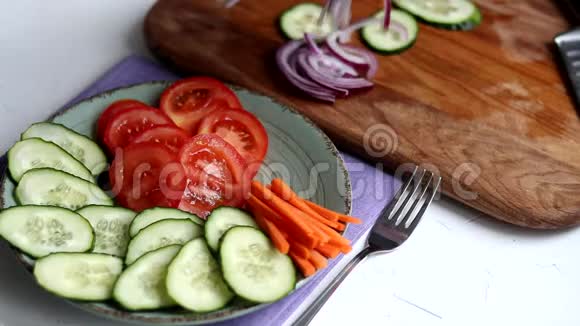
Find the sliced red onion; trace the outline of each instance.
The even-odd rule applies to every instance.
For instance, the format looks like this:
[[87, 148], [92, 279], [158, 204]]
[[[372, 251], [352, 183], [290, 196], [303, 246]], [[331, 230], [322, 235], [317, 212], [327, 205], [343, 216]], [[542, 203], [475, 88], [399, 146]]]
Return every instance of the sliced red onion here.
[[374, 54], [364, 49], [353, 46], [347, 45], [342, 45], [342, 49], [346, 52], [358, 57], [362, 60], [366, 62], [366, 64], [358, 67], [360, 69], [366, 70], [365, 74], [368, 79], [372, 79], [376, 74], [378, 70], [378, 62]]
[[388, 29], [390, 25], [391, 17], [391, 13], [392, 5], [391, 0], [384, 0], [384, 18], [383, 25], [384, 29]]
[[326, 39], [326, 44], [331, 52], [339, 58], [344, 61], [350, 64], [360, 66], [364, 66], [369, 64], [363, 58], [352, 54], [344, 50], [341, 45], [338, 44], [341, 33], [339, 30], [330, 34]]
[[[304, 53], [300, 53], [298, 56], [298, 61], [300, 65], [304, 67], [305, 74], [316, 82], [331, 89], [345, 89], [348, 96], [348, 89], [359, 89], [372, 87], [373, 83], [363, 78], [357, 77], [344, 77], [345, 75], [344, 70], [341, 70], [340, 65], [345, 64], [336, 59], [337, 66], [327, 66], [328, 60], [324, 60], [321, 55]], [[356, 74], [356, 71], [352, 71]]]
[[351, 6], [352, 0], [331, 0], [327, 2], [327, 6], [325, 6], [334, 19], [335, 28], [339, 29], [343, 29], [349, 26], [351, 18]]
[[334, 92], [317, 84], [301, 76], [297, 71], [296, 66], [291, 66], [291, 62], [293, 61], [292, 56], [296, 50], [300, 48], [305, 43], [302, 41], [291, 41], [283, 46], [277, 51], [276, 56], [277, 63], [283, 73], [290, 83], [313, 97], [323, 101], [334, 102], [336, 97]]
[[304, 39], [310, 50], [318, 54], [322, 54], [322, 53], [321, 49], [320, 49], [310, 33], [305, 33], [304, 35]]

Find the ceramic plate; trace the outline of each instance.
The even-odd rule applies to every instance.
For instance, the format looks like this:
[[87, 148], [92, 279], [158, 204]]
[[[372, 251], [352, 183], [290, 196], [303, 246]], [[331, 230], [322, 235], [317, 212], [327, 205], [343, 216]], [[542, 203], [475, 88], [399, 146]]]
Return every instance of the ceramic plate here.
[[[240, 88], [234, 88], [244, 107], [256, 115], [266, 127], [269, 138], [269, 147], [264, 165], [256, 177], [265, 183], [276, 177], [281, 177], [303, 196], [311, 199], [331, 209], [339, 212], [350, 213], [351, 199], [349, 179], [344, 164], [335, 147], [325, 134], [310, 121], [294, 111], [268, 98]], [[130, 322], [160, 325], [197, 325], [234, 318], [257, 310], [267, 305], [252, 305], [242, 302], [235, 302], [226, 308], [210, 313], [198, 314], [175, 309], [151, 312], [127, 312], [112, 302], [100, 303], [83, 303], [69, 301], [78, 307], [103, 316]], [[52, 120], [94, 138], [96, 121], [101, 112], [111, 103], [117, 100], [127, 98], [136, 99], [155, 106], [162, 91], [168, 86], [170, 82], [152, 82], [118, 89], [93, 97], [60, 112], [53, 116]], [[1, 187], [1, 202], [2, 208], [16, 205], [13, 193], [15, 185], [7, 175], [5, 157], [0, 165]], [[15, 250], [20, 260], [30, 271], [33, 262], [31, 258]], [[309, 280], [305, 279], [298, 283], [297, 288]]]

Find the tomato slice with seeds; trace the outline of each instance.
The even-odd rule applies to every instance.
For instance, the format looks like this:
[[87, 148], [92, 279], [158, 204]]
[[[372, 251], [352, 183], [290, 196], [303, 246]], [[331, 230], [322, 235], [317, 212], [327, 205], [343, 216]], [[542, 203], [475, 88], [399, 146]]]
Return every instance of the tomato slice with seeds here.
[[112, 192], [116, 195], [116, 199], [119, 204], [138, 212], [151, 207], [177, 207], [181, 200], [186, 183], [185, 174], [176, 154], [169, 149], [165, 145], [152, 143], [136, 143], [123, 148], [116, 156], [111, 165], [109, 176], [112, 188]]
[[132, 108], [120, 112], [113, 116], [109, 121], [105, 129], [103, 140], [105, 144], [111, 153], [115, 153], [116, 149], [125, 147], [132, 142], [134, 138], [143, 132], [156, 126], [165, 125], [173, 125], [172, 121], [160, 110], [152, 108]]
[[217, 134], [234, 147], [239, 152], [246, 162], [250, 171], [246, 171], [250, 180], [254, 177], [258, 170], [267, 152], [268, 146], [268, 138], [267, 133], [263, 125], [254, 115], [245, 110], [225, 110], [215, 111], [203, 119], [198, 130], [200, 134]]
[[196, 134], [199, 123], [203, 117], [216, 110], [231, 108], [240, 109], [242, 106], [234, 92], [221, 82], [213, 78], [207, 77], [191, 77], [176, 82], [166, 89], [161, 96], [160, 103], [160, 109], [174, 121], [176, 125], [193, 135]]
[[157, 126], [143, 132], [137, 136], [133, 139], [132, 143], [147, 143], [145, 142], [163, 144], [172, 151], [177, 154], [183, 145], [190, 137], [186, 132], [175, 126], [171, 126], [164, 125], [160, 126]]
[[244, 171], [246, 167], [246, 163], [241, 155], [229, 144], [219, 136], [212, 134], [203, 134], [191, 138], [182, 148], [179, 154], [179, 160], [184, 168], [188, 181], [179, 208], [193, 213], [205, 218], [214, 208], [225, 205], [238, 207], [243, 204], [243, 199], [249, 190], [250, 180], [244, 178]]
[[109, 121], [110, 121], [112, 117], [122, 111], [133, 108], [146, 108], [150, 106], [142, 102], [136, 100], [130, 99], [123, 99], [114, 102], [107, 107], [100, 115], [97, 124], [97, 139], [102, 140], [103, 134]]

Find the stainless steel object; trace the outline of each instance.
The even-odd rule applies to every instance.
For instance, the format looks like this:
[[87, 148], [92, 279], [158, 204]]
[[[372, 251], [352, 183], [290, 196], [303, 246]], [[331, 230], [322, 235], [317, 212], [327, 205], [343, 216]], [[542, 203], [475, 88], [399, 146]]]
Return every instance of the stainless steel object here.
[[353, 258], [305, 311], [293, 324], [297, 326], [308, 325], [323, 305], [351, 271], [370, 254], [386, 252], [396, 248], [407, 240], [420, 221], [425, 211], [432, 201], [440, 185], [441, 178], [422, 168], [415, 167], [406, 183], [400, 188], [393, 199], [383, 210], [369, 233], [364, 249]]
[[[554, 38], [554, 40], [563, 60], [574, 96], [577, 104], [580, 108], [580, 27], [560, 34]], [[576, 0], [565, 0], [568, 6], [572, 15], [580, 22], [580, 1]]]

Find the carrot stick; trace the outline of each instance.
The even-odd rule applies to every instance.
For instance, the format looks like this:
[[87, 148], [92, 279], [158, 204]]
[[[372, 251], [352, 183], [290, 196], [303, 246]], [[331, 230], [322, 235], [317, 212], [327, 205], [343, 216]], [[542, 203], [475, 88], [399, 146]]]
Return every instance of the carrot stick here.
[[328, 244], [324, 244], [317, 247], [316, 250], [328, 258], [335, 258], [340, 253], [340, 249], [339, 249], [336, 247]]
[[316, 244], [319, 240], [314, 237], [312, 227], [306, 222], [302, 212], [273, 193], [273, 192], [257, 181], [253, 181], [251, 185], [251, 193], [279, 214], [279, 216], [286, 219], [300, 229], [303, 233], [311, 237]]
[[315, 211], [320, 215], [332, 221], [337, 222], [338, 220], [338, 215], [337, 213], [327, 209], [312, 202], [305, 199], [303, 199], [304, 203], [314, 210]]
[[339, 221], [351, 223], [356, 224], [361, 224], [362, 220], [358, 218], [342, 214], [328, 209], [316, 204], [316, 203], [303, 199], [306, 204], [321, 215], [330, 219], [334, 221]]
[[335, 229], [338, 231], [344, 231], [346, 227], [345, 225], [341, 223], [337, 223], [337, 227]]
[[289, 255], [305, 277], [307, 277], [315, 273], [315, 269], [313, 265], [307, 260], [297, 256], [292, 252], [290, 252]]
[[288, 253], [290, 246], [288, 242], [284, 237], [282, 233], [275, 225], [260, 214], [254, 214], [254, 217], [259, 227], [267, 233], [275, 247], [279, 250], [278, 251], [284, 254]]
[[314, 265], [317, 270], [324, 268], [327, 266], [327, 259], [321, 254], [318, 251], [314, 250], [311, 253], [309, 261]]
[[362, 220], [358, 218], [342, 214], [338, 214], [338, 219], [343, 222], [347, 223], [360, 224], [362, 223]]
[[282, 198], [286, 200], [291, 204], [302, 211], [311, 218], [317, 220], [322, 223], [336, 229], [336, 228], [340, 227], [338, 222], [332, 221], [321, 216], [315, 211], [307, 205], [282, 179], [277, 178], [272, 181], [271, 190], [276, 194]]
[[288, 220], [283, 218], [265, 203], [256, 197], [250, 194], [250, 195], [247, 201], [247, 205], [254, 215], [260, 214], [275, 224], [277, 228], [286, 233], [293, 238], [294, 238], [305, 245], [311, 248], [315, 248], [316, 242], [311, 235], [312, 233], [307, 233], [302, 229]]
[[311, 220], [311, 223], [316, 226], [330, 238], [328, 243], [333, 243], [343, 245], [350, 245], [350, 241], [349, 240], [345, 238], [336, 231], [330, 228], [315, 220]]
[[309, 259], [311, 255], [312, 250], [311, 250], [303, 245], [295, 241], [291, 241], [290, 244], [290, 252], [297, 256], [302, 258], [305, 259]]

